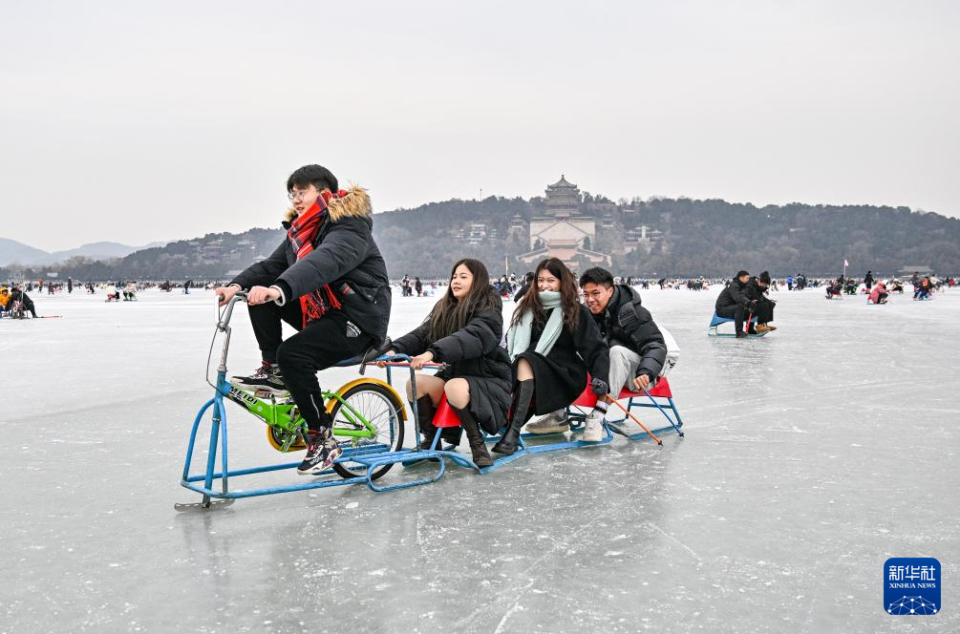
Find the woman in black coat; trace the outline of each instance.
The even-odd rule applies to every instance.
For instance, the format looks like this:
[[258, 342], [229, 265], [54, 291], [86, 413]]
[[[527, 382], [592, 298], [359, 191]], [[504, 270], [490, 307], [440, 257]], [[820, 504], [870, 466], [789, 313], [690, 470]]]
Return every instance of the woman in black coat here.
[[[600, 398], [608, 393], [609, 351], [592, 316], [586, 307], [579, 303], [576, 281], [569, 269], [558, 258], [549, 258], [539, 264], [534, 275], [534, 286], [523, 296], [514, 314], [508, 338], [508, 351], [513, 363], [513, 398], [508, 426], [501, 441], [494, 446], [493, 451], [509, 455], [517, 450], [521, 427], [535, 414], [546, 414], [567, 406], [579, 396], [587, 383], [588, 370], [592, 375], [591, 388]], [[606, 404], [601, 398], [596, 408], [587, 418], [584, 441], [601, 441]]]
[[[489, 274], [483, 263], [473, 259], [462, 259], [454, 265], [448, 290], [420, 327], [393, 342], [392, 354], [406, 354], [412, 357], [411, 366], [419, 371], [426, 363], [437, 362], [446, 365], [436, 375], [418, 374], [416, 378], [418, 421], [423, 438], [420, 449], [431, 448], [438, 429], [432, 423], [437, 404], [445, 393], [449, 404], [458, 414], [469, 441], [474, 463], [479, 467], [491, 466], [493, 462], [486, 448], [481, 428], [494, 435], [506, 425], [507, 411], [510, 401], [510, 361], [500, 343], [503, 328], [502, 301], [489, 282]], [[407, 396], [412, 402], [411, 385], [407, 385]], [[459, 443], [458, 429], [452, 442]]]

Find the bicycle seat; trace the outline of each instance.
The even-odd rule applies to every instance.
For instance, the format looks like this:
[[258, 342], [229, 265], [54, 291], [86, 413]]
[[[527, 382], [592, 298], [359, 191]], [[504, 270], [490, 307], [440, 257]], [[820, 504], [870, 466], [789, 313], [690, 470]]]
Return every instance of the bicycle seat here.
[[379, 346], [371, 347], [361, 354], [337, 363], [336, 367], [346, 367], [365, 364], [376, 359], [381, 356], [391, 348], [392, 344], [391, 338], [387, 337]]

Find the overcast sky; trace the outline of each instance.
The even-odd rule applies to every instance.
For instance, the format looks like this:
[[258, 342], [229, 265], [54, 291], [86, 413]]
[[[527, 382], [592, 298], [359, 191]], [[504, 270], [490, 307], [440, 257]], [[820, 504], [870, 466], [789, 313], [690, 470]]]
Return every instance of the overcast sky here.
[[103, 239], [135, 244], [278, 224], [285, 205], [285, 177], [301, 164], [321, 162], [342, 180], [368, 186], [376, 209], [382, 211], [456, 197], [539, 195], [563, 173], [584, 190], [616, 197], [684, 196], [760, 203], [890, 203], [960, 216], [960, 2], [676, 2], [319, 2], [55, 2], [4, 0], [0, 19], [0, 235], [52, 251]]

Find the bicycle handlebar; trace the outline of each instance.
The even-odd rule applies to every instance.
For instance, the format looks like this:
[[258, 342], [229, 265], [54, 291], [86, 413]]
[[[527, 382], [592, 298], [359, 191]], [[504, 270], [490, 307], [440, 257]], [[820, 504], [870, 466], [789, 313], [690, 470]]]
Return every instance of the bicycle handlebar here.
[[[384, 355], [375, 360], [366, 363], [366, 365], [374, 365], [380, 367], [384, 367], [388, 366], [395, 367], [407, 367], [410, 365], [411, 357], [405, 354], [398, 354], [394, 355]], [[441, 363], [427, 363], [422, 367], [427, 368], [442, 368], [447, 364]]]
[[[244, 291], [237, 291], [219, 314], [218, 323], [218, 329], [222, 331], [226, 329], [231, 319], [234, 306], [238, 301], [246, 301], [247, 297], [247, 293]], [[222, 295], [217, 294], [217, 299], [222, 298]]]

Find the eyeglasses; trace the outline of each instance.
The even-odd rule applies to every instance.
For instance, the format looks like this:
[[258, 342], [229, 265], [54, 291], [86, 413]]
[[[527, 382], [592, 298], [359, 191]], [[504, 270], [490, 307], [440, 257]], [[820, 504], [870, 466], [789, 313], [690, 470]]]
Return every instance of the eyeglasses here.
[[288, 192], [288, 199], [292, 201], [294, 200], [301, 199], [301, 200], [311, 191], [307, 190], [300, 191], [292, 191]]

